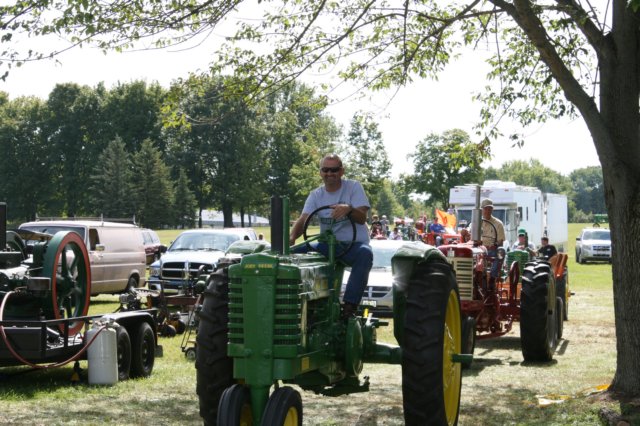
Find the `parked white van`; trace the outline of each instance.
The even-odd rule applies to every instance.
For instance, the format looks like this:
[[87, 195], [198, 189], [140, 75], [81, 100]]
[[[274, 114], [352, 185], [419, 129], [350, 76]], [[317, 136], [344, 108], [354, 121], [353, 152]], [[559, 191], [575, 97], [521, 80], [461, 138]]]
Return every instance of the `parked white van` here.
[[103, 293], [120, 293], [132, 288], [145, 286], [146, 273], [146, 258], [141, 229], [135, 225], [113, 222], [82, 220], [54, 220], [52, 221], [37, 221], [20, 224], [19, 229], [39, 232], [53, 235], [61, 231], [73, 231], [77, 233], [83, 238], [89, 254], [91, 269], [91, 295]]

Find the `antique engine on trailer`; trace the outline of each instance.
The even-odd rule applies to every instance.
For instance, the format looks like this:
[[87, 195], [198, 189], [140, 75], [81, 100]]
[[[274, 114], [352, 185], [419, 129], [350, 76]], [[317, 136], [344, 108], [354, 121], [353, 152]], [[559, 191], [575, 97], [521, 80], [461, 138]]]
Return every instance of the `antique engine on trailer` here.
[[[42, 234], [26, 233], [22, 235], [35, 243], [28, 247], [22, 237], [18, 233], [6, 230], [7, 208], [6, 203], [0, 203], [0, 320], [31, 320], [72, 318], [86, 315], [89, 307], [90, 289], [90, 272], [89, 257], [85, 246], [80, 236], [73, 232], [61, 232], [51, 236]], [[62, 331], [73, 334], [81, 329], [84, 323], [79, 321], [59, 325]]]

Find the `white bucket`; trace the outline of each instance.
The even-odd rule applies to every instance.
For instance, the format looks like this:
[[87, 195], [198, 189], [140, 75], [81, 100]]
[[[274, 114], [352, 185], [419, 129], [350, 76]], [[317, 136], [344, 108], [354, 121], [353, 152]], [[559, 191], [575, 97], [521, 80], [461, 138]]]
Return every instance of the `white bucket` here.
[[[88, 366], [88, 383], [98, 385], [112, 385], [118, 383], [117, 346], [117, 340], [115, 328], [107, 327], [101, 331], [89, 347], [87, 352]], [[93, 328], [87, 331], [85, 338], [86, 343], [90, 342], [91, 340], [103, 325], [99, 323], [94, 323]]]

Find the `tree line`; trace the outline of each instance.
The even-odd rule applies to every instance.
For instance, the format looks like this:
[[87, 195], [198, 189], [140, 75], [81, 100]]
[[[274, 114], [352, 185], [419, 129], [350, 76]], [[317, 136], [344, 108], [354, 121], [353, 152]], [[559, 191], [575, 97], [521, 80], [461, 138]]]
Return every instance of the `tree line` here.
[[458, 129], [426, 136], [407, 157], [413, 161], [412, 171], [393, 180], [383, 137], [372, 115], [355, 113], [345, 133], [326, 111], [327, 101], [305, 85], [291, 84], [258, 102], [249, 103], [232, 93], [236, 86], [225, 77], [209, 78], [205, 85], [191, 91], [189, 83], [165, 87], [140, 81], [117, 85], [109, 90], [100, 84], [93, 88], [70, 83], [56, 85], [46, 100], [26, 96], [11, 100], [6, 93], [0, 93], [0, 199], [9, 205], [9, 220], [16, 222], [43, 217], [79, 217], [132, 218], [149, 228], [197, 226], [202, 211], [211, 208], [223, 211], [226, 226], [232, 226], [232, 213], [255, 213], [267, 216], [270, 195], [289, 196], [293, 212], [300, 210], [308, 192], [319, 184], [317, 165], [324, 152], [337, 152], [343, 156], [347, 177], [361, 181], [370, 197], [373, 212], [394, 217], [431, 215], [434, 208], [447, 208], [449, 187], [489, 179], [507, 180], [570, 196], [570, 221], [591, 221], [591, 214], [605, 211], [600, 167], [580, 168], [567, 177], [543, 166], [538, 160], [508, 162], [500, 168], [482, 168], [482, 157], [467, 133]]

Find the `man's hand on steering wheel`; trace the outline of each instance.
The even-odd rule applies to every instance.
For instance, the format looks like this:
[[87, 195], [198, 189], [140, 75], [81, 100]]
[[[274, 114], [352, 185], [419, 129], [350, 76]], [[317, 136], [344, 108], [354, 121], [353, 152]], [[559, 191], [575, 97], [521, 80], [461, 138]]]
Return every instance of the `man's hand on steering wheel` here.
[[354, 208], [349, 204], [336, 204], [329, 206], [332, 210], [331, 217], [335, 220], [341, 219], [345, 217], [347, 217], [353, 212]]

